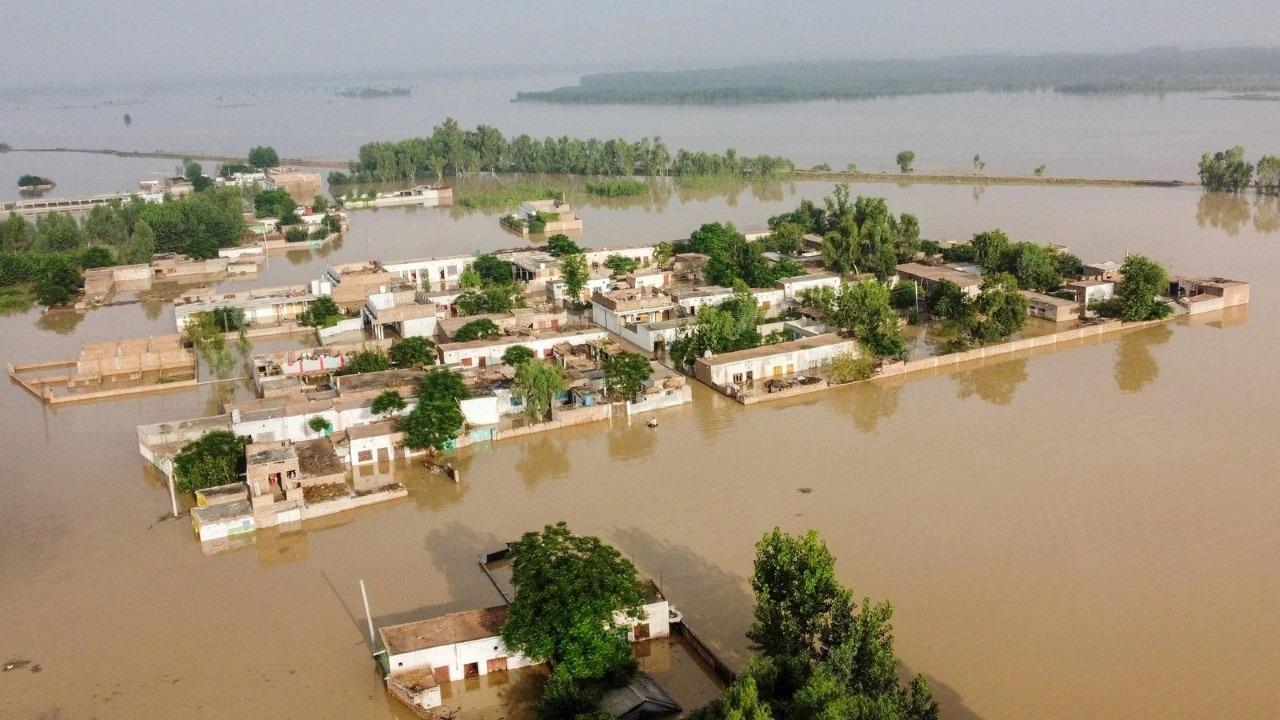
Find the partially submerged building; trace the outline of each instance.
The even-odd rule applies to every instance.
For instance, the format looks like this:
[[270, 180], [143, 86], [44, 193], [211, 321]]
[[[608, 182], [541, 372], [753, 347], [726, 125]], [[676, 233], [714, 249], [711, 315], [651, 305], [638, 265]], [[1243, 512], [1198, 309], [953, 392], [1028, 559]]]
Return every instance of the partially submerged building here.
[[1188, 309], [1188, 314], [1198, 314], [1243, 305], [1249, 302], [1250, 288], [1247, 282], [1217, 277], [1187, 276], [1174, 276], [1170, 283], [1170, 294]]
[[1081, 303], [1074, 299], [1068, 299], [1028, 290], [1023, 290], [1019, 292], [1027, 300], [1028, 315], [1057, 323], [1076, 321], [1081, 317]]
[[694, 365], [695, 378], [725, 394], [748, 403], [763, 390], [767, 395], [788, 388], [792, 382], [813, 389], [825, 387], [827, 383], [815, 374], [838, 355], [857, 352], [856, 342], [831, 333], [696, 359]]
[[913, 282], [918, 284], [922, 294], [927, 294], [944, 280], [952, 282], [960, 288], [963, 293], [971, 297], [976, 297], [981, 291], [982, 278], [980, 274], [952, 265], [933, 265], [914, 262], [897, 265], [896, 269], [898, 282]]

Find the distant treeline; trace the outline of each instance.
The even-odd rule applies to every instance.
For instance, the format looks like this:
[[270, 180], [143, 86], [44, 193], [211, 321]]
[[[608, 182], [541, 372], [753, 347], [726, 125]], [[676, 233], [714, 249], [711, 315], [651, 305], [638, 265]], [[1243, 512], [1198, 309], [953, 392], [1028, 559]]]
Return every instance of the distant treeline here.
[[349, 173], [335, 172], [329, 176], [330, 183], [341, 185], [356, 182], [387, 182], [429, 178], [441, 179], [446, 176], [478, 171], [628, 176], [686, 176], [701, 175], [770, 177], [791, 172], [795, 164], [785, 158], [762, 155], [752, 157], [740, 156], [731, 148], [722, 153], [692, 152], [680, 148], [673, 156], [659, 137], [645, 138], [634, 142], [621, 139], [600, 140], [593, 138], [585, 140], [568, 137], [537, 139], [524, 133], [509, 140], [497, 129], [483, 124], [471, 131], [462, 129], [455, 119], [448, 118], [429, 135], [395, 142], [373, 142], [360, 146], [358, 160], [349, 164]]
[[1231, 48], [1200, 50], [1157, 48], [1126, 54], [1073, 54], [964, 56], [922, 60], [848, 61], [772, 64], [727, 68], [664, 72], [626, 72], [585, 75], [579, 85], [540, 92], [519, 92], [515, 100], [567, 103], [673, 104], [686, 103], [780, 102], [819, 99], [858, 99], [882, 96], [984, 91], [1009, 92], [1044, 90], [1076, 94], [1107, 93], [1145, 93], [1221, 91], [1251, 93], [1280, 90], [1280, 48]]

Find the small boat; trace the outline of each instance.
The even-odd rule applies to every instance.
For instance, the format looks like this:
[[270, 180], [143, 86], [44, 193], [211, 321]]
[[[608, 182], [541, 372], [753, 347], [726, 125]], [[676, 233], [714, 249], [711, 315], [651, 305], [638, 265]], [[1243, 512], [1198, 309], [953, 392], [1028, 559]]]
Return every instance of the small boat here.
[[658, 425], [658, 420], [655, 418], [651, 418], [647, 423], [648, 428], [656, 428]]

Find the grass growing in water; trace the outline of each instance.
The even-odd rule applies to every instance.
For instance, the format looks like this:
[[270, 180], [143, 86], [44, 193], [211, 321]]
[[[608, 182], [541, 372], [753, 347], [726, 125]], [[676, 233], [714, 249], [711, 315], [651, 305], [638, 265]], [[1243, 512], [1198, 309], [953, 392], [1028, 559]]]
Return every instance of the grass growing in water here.
[[33, 298], [29, 286], [25, 285], [17, 285], [6, 287], [0, 287], [0, 313], [6, 313], [26, 310], [33, 304]]
[[586, 191], [593, 195], [605, 197], [617, 197], [634, 196], [648, 194], [650, 188], [646, 182], [634, 179], [611, 179], [602, 181], [586, 183]]
[[565, 191], [546, 186], [526, 183], [518, 183], [490, 189], [466, 192], [456, 199], [457, 204], [470, 209], [493, 210], [514, 208], [524, 201], [549, 198], [564, 199]]

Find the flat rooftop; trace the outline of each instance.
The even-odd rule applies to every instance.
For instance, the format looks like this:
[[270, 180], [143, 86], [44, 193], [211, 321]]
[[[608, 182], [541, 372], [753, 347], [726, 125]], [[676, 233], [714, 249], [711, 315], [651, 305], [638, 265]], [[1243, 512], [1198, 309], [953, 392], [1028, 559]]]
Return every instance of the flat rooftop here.
[[1023, 290], [1019, 292], [1029, 301], [1060, 307], [1075, 307], [1080, 304], [1077, 300], [1060, 298], [1055, 296], [1028, 290]]
[[388, 652], [393, 655], [490, 637], [498, 636], [509, 614], [508, 606], [501, 605], [488, 608], [458, 612], [424, 620], [380, 628], [379, 633]]
[[854, 341], [835, 334], [826, 334], [775, 344], [761, 346], [713, 356], [709, 358], [703, 358], [696, 361], [712, 367], [725, 364], [766, 357], [774, 355], [847, 343], [853, 343]]
[[981, 276], [968, 272], [947, 266], [936, 266], [917, 263], [906, 263], [895, 266], [896, 271], [903, 274], [937, 282], [948, 280], [962, 287], [971, 286], [980, 284], [982, 280]]

